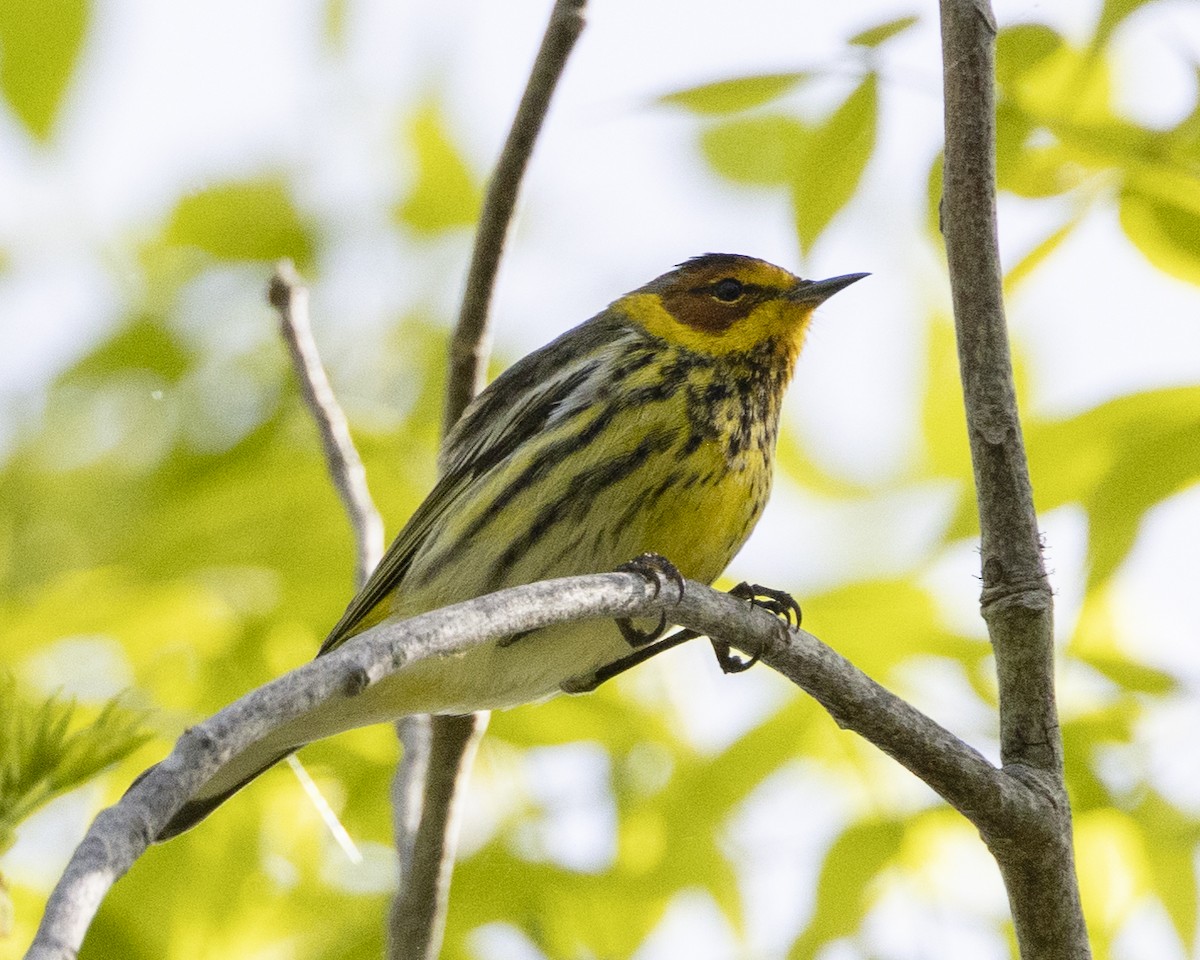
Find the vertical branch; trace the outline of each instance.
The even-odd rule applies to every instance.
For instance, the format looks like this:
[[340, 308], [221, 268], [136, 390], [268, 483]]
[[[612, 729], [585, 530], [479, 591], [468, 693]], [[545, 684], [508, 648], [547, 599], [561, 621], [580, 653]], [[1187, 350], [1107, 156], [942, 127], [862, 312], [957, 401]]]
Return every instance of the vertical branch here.
[[448, 907], [450, 884], [455, 860], [465, 783], [490, 715], [484, 712], [463, 716], [410, 716], [397, 723], [405, 752], [393, 785], [395, 831], [400, 858], [399, 889], [392, 906], [389, 924], [389, 958], [435, 958], [439, 953]]
[[489, 347], [488, 316], [494, 284], [521, 183], [538, 134], [566, 62], [584, 26], [585, 0], [555, 0], [550, 19], [514, 120], [491, 179], [484, 200], [461, 308], [450, 348], [450, 367], [443, 423], [446, 433], [455, 423], [465, 408], [484, 385]]
[[[434, 960], [440, 952], [457, 841], [463, 784], [488, 721], [487, 713], [466, 716], [404, 717], [396, 726], [405, 751], [392, 786], [401, 884], [390, 915], [387, 956], [392, 960]], [[450, 365], [442, 429], [449, 431], [484, 384], [489, 346], [488, 318], [492, 292], [523, 176], [565, 64], [584, 26], [585, 0], [556, 0], [527, 84], [486, 193], [457, 324], [450, 346]]]
[[381, 557], [383, 550], [383, 523], [368, 490], [365, 470], [351, 438], [346, 418], [336, 399], [319, 356], [309, 321], [308, 293], [290, 261], [280, 261], [270, 283], [268, 296], [279, 315], [281, 331], [289, 352], [304, 401], [318, 429], [329, 474], [346, 510], [353, 529], [356, 556], [355, 575], [356, 588], [361, 588]]
[[995, 654], [1000, 692], [1001, 753], [1005, 771], [1049, 797], [1053, 813], [1034, 835], [985, 836], [1004, 877], [1023, 958], [1063, 960], [1090, 957], [1075, 875], [1070, 810], [1063, 781], [1061, 740], [1055, 701], [1051, 593], [1046, 576], [1014, 388], [1003, 303], [995, 202], [994, 18], [988, 0], [941, 0], [945, 112], [945, 164], [942, 218], [952, 290], [960, 366], [980, 521], [983, 586], [981, 606]]

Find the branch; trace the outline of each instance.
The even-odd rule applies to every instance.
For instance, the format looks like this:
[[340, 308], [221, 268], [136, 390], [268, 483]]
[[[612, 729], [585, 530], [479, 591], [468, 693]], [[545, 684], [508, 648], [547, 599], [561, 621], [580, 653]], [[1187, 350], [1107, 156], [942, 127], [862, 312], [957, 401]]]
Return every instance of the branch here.
[[389, 916], [388, 958], [431, 958], [438, 957], [448, 909], [450, 883], [456, 858], [461, 814], [467, 777], [490, 716], [486, 711], [462, 716], [407, 716], [397, 723], [404, 753], [393, 784], [393, 804], [397, 845], [400, 856], [399, 887]]
[[[396, 724], [404, 752], [392, 787], [400, 863], [400, 888], [389, 916], [388, 960], [434, 960], [440, 952], [457, 843], [459, 807], [474, 754], [488, 721], [486, 712], [463, 717], [405, 717]], [[568, 58], [584, 26], [585, 0], [556, 0], [516, 115], [485, 194], [459, 317], [451, 343], [443, 431], [448, 432], [484, 385], [489, 349], [489, 308], [499, 265], [523, 177], [536, 140]]]
[[1005, 320], [996, 225], [994, 63], [995, 20], [987, 0], [941, 0], [946, 138], [942, 219], [952, 288], [959, 357], [980, 520], [983, 585], [981, 608], [995, 652], [1000, 694], [1001, 755], [1006, 773], [1031, 784], [1050, 801], [1045, 818], [1026, 831], [1011, 824], [983, 833], [1004, 875], [1022, 955], [1027, 960], [1065, 960], [1090, 956], [1074, 870], [1070, 808], [1063, 780], [1061, 739], [1055, 702], [1051, 591], [1046, 577], [1014, 389]]
[[333, 392], [316, 347], [308, 317], [308, 292], [289, 260], [278, 263], [269, 288], [269, 300], [279, 313], [281, 331], [289, 352], [304, 401], [318, 428], [330, 477], [342, 501], [352, 526], [356, 548], [355, 584], [361, 588], [383, 554], [383, 523], [368, 490], [365, 470], [352, 440], [346, 418]]
[[199, 787], [235, 754], [334, 697], [355, 696], [400, 669], [427, 657], [445, 657], [503, 637], [574, 620], [654, 616], [665, 609], [671, 621], [704, 634], [719, 636], [743, 650], [754, 651], [827, 706], [841, 725], [860, 733], [925, 780], [984, 831], [993, 830], [998, 822], [1025, 823], [1042, 819], [1047, 804], [1043, 795], [1002, 772], [942, 727], [875, 683], [809, 633], [788, 627], [762, 609], [689, 580], [681, 597], [633, 573], [610, 573], [559, 579], [508, 589], [400, 622], [385, 622], [362, 633], [347, 644], [260, 687], [182, 735], [169, 757], [154, 767], [113, 806], [100, 813], [77, 848], [50, 899], [26, 960], [73, 960], [95, 914], [112, 884], [132, 866], [151, 840]]
[[451, 345], [451, 362], [443, 425], [447, 433], [484, 384], [488, 346], [488, 314], [495, 279], [522, 179], [551, 99], [569, 55], [584, 26], [585, 0], [556, 0], [523, 96], [484, 199], [462, 305]]

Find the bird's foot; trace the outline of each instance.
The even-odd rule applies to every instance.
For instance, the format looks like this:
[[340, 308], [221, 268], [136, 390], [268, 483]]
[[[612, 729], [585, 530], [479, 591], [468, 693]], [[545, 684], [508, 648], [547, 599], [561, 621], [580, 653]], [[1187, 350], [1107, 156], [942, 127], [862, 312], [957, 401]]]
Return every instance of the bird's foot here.
[[[729, 591], [731, 596], [749, 601], [751, 605], [760, 607], [781, 618], [784, 624], [799, 627], [803, 615], [800, 606], [790, 594], [759, 585], [742, 582]], [[729, 644], [719, 640], [711, 639], [712, 646], [718, 663], [724, 673], [729, 674], [744, 672], [752, 667], [760, 659], [762, 651], [758, 651], [748, 658], [739, 657], [733, 654]]]
[[[684, 591], [684, 579], [681, 573], [669, 559], [657, 553], [647, 552], [617, 567], [616, 572], [629, 572], [638, 574], [655, 587], [653, 597], [657, 597], [667, 583], [674, 584], [678, 589], [680, 599]], [[658, 624], [651, 630], [641, 630], [634, 626], [629, 618], [619, 618], [615, 621], [625, 641], [634, 649], [642, 648], [662, 638], [667, 628], [666, 612], [664, 610], [660, 615]]]

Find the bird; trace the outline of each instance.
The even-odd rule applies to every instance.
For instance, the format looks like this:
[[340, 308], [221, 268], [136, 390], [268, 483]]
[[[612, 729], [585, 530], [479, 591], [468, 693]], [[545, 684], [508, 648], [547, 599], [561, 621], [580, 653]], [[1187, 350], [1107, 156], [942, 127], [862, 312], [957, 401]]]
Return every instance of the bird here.
[[[439, 455], [440, 478], [397, 535], [375, 570], [329, 633], [316, 655], [328, 654], [383, 621], [397, 621], [503, 588], [556, 577], [609, 571], [649, 553], [666, 558], [673, 574], [709, 584], [718, 577], [749, 536], [769, 499], [782, 402], [816, 307], [867, 273], [809, 281], [759, 258], [710, 252], [693, 258], [616, 300], [599, 313], [512, 365], [478, 395], [445, 439]], [[574, 678], [624, 662], [634, 645], [657, 635], [607, 620], [551, 626], [476, 647], [457, 655], [416, 660], [353, 697], [334, 699], [275, 731], [226, 762], [169, 821], [155, 839], [161, 842], [191, 828], [258, 775], [306, 743], [350, 729], [414, 714], [463, 714], [539, 701], [567, 689]]]

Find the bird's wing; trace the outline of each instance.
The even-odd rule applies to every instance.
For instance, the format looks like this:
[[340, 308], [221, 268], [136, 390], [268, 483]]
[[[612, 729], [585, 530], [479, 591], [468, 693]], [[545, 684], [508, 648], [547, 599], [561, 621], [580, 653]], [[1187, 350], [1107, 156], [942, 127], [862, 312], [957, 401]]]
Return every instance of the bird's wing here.
[[447, 475], [441, 478], [389, 547], [364, 586], [352, 600], [319, 649], [318, 656], [328, 653], [356, 634], [380, 621], [388, 612], [384, 602], [400, 585], [416, 554], [425, 542], [438, 520], [457, 499], [472, 478], [457, 475]]
[[398, 535], [361, 591], [353, 599], [320, 648], [318, 655], [330, 652], [352, 636], [381, 621], [390, 612], [384, 601], [400, 588], [413, 561], [443, 517], [472, 495], [472, 487], [553, 422], [587, 401], [591, 391], [585, 386], [604, 366], [596, 351], [614, 347], [629, 328], [603, 313], [511, 366], [471, 404], [446, 440], [439, 460], [444, 474]]

